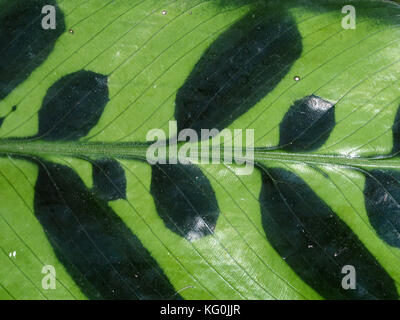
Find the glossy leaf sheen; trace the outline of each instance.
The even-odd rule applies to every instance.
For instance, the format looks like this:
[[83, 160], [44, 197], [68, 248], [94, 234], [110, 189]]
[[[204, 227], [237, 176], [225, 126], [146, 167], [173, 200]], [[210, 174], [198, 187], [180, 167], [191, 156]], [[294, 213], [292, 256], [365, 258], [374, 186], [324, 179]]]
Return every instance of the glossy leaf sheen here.
[[206, 176], [202, 173], [200, 169], [193, 165], [172, 164], [168, 165], [157, 164], [152, 166], [152, 170], [151, 193], [154, 199], [158, 213], [168, 228], [188, 240], [192, 241], [213, 233], [220, 212], [218, 206], [214, 191], [211, 186]]
[[366, 180], [364, 192], [365, 196], [365, 203], [369, 219], [379, 236], [391, 246], [400, 247], [400, 173], [392, 170], [373, 170], [369, 172], [365, 172]]
[[334, 110], [334, 105], [314, 95], [312, 95], [295, 102], [286, 114], [280, 124], [280, 141], [279, 146], [286, 150], [295, 152], [302, 151], [309, 151], [317, 149], [323, 144], [329, 136], [335, 125]]

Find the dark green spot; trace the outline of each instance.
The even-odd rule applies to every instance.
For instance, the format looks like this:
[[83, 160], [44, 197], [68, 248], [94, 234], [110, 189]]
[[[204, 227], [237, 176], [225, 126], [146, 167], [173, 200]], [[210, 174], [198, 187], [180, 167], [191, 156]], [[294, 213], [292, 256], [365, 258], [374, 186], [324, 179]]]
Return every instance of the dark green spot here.
[[83, 70], [64, 77], [51, 86], [44, 99], [43, 104], [39, 112], [39, 132], [36, 138], [53, 141], [58, 140], [76, 140], [87, 135], [90, 130], [95, 126], [100, 118], [109, 99], [108, 94], [108, 80], [107, 76], [88, 71]]
[[328, 138], [335, 125], [334, 105], [333, 104], [314, 95], [311, 95], [295, 102], [291, 107], [284, 117], [280, 125], [280, 141], [279, 146], [283, 149], [296, 152], [303, 151], [310, 151], [319, 148]]
[[[261, 167], [262, 173], [262, 189], [260, 195], [263, 228], [270, 243], [296, 273], [322, 296], [328, 299], [398, 299], [395, 283], [353, 232], [311, 188], [299, 177], [295, 174], [282, 169], [269, 169]], [[344, 265], [351, 265], [355, 267], [356, 273], [356, 289], [344, 290], [340, 284], [344, 276], [341, 272]]]
[[53, 49], [57, 39], [65, 31], [64, 16], [61, 10], [56, 6], [56, 11], [57, 25], [55, 30], [43, 30], [41, 21], [44, 16], [41, 12], [43, 5], [56, 5], [55, 0], [9, 0], [0, 7], [0, 100], [6, 97], [12, 90], [26, 79], [38, 66], [44, 62]]
[[392, 170], [387, 170], [377, 169], [365, 173], [366, 179], [364, 192], [365, 198], [365, 204], [370, 222], [380, 237], [391, 246], [400, 247], [400, 173]]
[[295, 22], [287, 12], [282, 10], [268, 10], [261, 8], [254, 19], [252, 12], [244, 17], [225, 32], [214, 42], [204, 54], [178, 92], [176, 100], [175, 117], [178, 123], [178, 131], [189, 127], [200, 133], [201, 129], [210, 129], [215, 128], [220, 130], [226, 127], [247, 111], [266, 95], [271, 92], [287, 73], [295, 61], [300, 57], [302, 50], [301, 38]]
[[121, 199], [126, 199], [126, 180], [125, 173], [123, 169], [117, 160], [107, 159], [101, 159], [103, 160], [98, 160], [93, 163], [93, 192], [102, 199], [107, 201], [111, 201]]
[[214, 191], [207, 178], [200, 169], [193, 165], [169, 164], [163, 165], [152, 165], [151, 193], [154, 199], [158, 213], [168, 228], [179, 235], [189, 240], [194, 240], [213, 233], [220, 212], [218, 206]]
[[36, 216], [42, 225], [59, 259], [85, 294], [92, 299], [180, 299], [159, 266], [139, 240], [109, 206], [106, 201], [96, 197], [83, 183], [77, 174], [72, 170], [65, 166], [48, 162], [44, 163], [40, 162], [38, 178], [35, 187], [34, 207]]
[[400, 152], [400, 105], [399, 108], [396, 114], [395, 120], [392, 128], [393, 134], [393, 145], [392, 154], [398, 155]]

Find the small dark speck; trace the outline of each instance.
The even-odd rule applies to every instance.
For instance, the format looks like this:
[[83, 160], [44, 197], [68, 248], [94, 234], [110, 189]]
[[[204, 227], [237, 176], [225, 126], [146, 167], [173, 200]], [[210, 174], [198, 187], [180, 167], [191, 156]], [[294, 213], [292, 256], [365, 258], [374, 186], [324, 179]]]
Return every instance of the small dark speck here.
[[12, 110], [12, 112], [16, 111], [17, 107], [18, 106], [14, 105], [11, 110]]

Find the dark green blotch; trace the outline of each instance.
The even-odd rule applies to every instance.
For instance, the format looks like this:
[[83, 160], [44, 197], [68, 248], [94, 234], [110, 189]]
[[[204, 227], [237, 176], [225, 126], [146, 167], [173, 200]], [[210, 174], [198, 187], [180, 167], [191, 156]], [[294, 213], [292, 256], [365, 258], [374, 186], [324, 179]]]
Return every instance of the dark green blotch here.
[[295, 22], [288, 12], [278, 9], [274, 10], [262, 7], [260, 9], [250, 13], [236, 23], [220, 36], [207, 50], [196, 65], [184, 84], [177, 93], [175, 115], [178, 125], [178, 131], [190, 127], [200, 134], [201, 129], [215, 129], [222, 130], [255, 105], [259, 100], [272, 91], [287, 73], [295, 61], [300, 57], [302, 50], [302, 41]]
[[[53, 49], [57, 39], [65, 30], [64, 16], [62, 12], [56, 5], [54, 0], [10, 0], [5, 2], [0, 8], [0, 100], [4, 98], [17, 86], [21, 83], [41, 64], [45, 61]], [[41, 12], [43, 5], [55, 5], [56, 7], [56, 18], [57, 24], [55, 30], [43, 30], [41, 21], [44, 16]]]
[[42, 225], [51, 244], [58, 258], [87, 297], [91, 299], [180, 299], [181, 297], [177, 294], [162, 270], [139, 240], [109, 206], [106, 201], [96, 197], [83, 183], [77, 174], [67, 166], [46, 162], [39, 164], [39, 172], [35, 188], [34, 205], [35, 215]]
[[395, 120], [392, 128], [393, 134], [393, 145], [392, 154], [394, 155], [398, 155], [400, 152], [400, 105], [399, 108], [396, 114]]
[[[259, 199], [261, 204], [262, 224], [269, 242], [299, 276], [322, 296], [328, 299], [397, 299], [398, 295], [394, 281], [386, 272], [353, 232], [302, 179], [293, 173], [282, 169], [269, 169], [261, 167], [262, 173], [262, 188]], [[341, 272], [344, 265], [351, 265], [355, 267], [356, 273], [356, 289], [343, 289], [341, 283], [344, 276]]]
[[65, 140], [77, 140], [87, 135], [90, 130], [95, 126], [100, 118], [109, 99], [108, 90], [108, 78], [106, 76], [89, 71], [82, 70], [63, 77], [50, 87], [45, 97], [41, 108], [39, 112], [39, 131], [36, 137], [42, 140], [54, 141]]
[[334, 105], [330, 102], [326, 101], [315, 95], [311, 95], [295, 102], [293, 105], [285, 115], [280, 125], [280, 140], [279, 145], [282, 149], [293, 152], [310, 151], [317, 149], [325, 143], [329, 136], [335, 125]]
[[108, 201], [112, 201], [120, 199], [126, 199], [126, 188], [127, 184], [126, 179], [125, 172], [117, 160], [107, 159], [103, 159], [93, 162], [93, 171], [92, 175], [93, 179], [93, 192], [99, 197], [104, 200]]
[[206, 176], [202, 173], [200, 169], [193, 165], [171, 164], [157, 164], [152, 166], [151, 193], [155, 202], [158, 214], [162, 219], [167, 228], [190, 241], [212, 234], [215, 228], [219, 214], [220, 213], [214, 191]]
[[373, 170], [365, 173], [366, 178], [364, 192], [365, 203], [369, 220], [379, 236], [390, 245], [396, 247], [400, 248], [400, 173], [392, 170]]

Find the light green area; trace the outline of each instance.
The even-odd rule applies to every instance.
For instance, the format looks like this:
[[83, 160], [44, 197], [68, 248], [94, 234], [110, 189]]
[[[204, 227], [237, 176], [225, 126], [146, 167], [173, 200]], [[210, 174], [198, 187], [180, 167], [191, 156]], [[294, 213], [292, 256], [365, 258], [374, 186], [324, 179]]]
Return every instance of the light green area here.
[[[40, 224], [34, 216], [33, 205], [33, 188], [37, 175], [37, 166], [26, 161], [16, 160], [9, 158], [0, 158], [0, 201], [1, 205], [0, 212], [0, 264], [1, 268], [0, 277], [0, 284], [17, 299], [81, 299], [85, 297], [66, 272], [63, 266], [58, 260]], [[56, 268], [57, 276], [56, 290], [42, 290], [42, 268], [46, 265], [52, 265]], [[15, 258], [8, 255], [16, 251]]]
[[[0, 130], [0, 138], [31, 136], [39, 130], [37, 113], [48, 88], [62, 76], [84, 69], [109, 75], [110, 101], [98, 123], [80, 144], [0, 141], [0, 184], [0, 299], [86, 299], [57, 258], [33, 212], [34, 187], [38, 169], [33, 163], [8, 156], [25, 154], [38, 156], [72, 167], [90, 189], [92, 185], [91, 164], [75, 157], [117, 157], [127, 175], [127, 200], [112, 201], [110, 205], [148, 249], [179, 293], [187, 299], [320, 299], [319, 295], [299, 278], [269, 244], [262, 228], [258, 198], [261, 185], [260, 173], [256, 170], [250, 176], [237, 176], [234, 165], [200, 165], [215, 191], [221, 213], [214, 235], [189, 243], [167, 229], [158, 215], [150, 192], [151, 167], [145, 163], [127, 158], [143, 158], [147, 149], [136, 145], [117, 146], [114, 142], [144, 142], [148, 131], [153, 128], [168, 129], [168, 120], [173, 120], [175, 95], [204, 51], [222, 32], [250, 10], [250, 5], [240, 3], [220, 6], [214, 1], [192, 0], [60, 0], [59, 5], [65, 14], [67, 31], [73, 29], [61, 36], [49, 58], [0, 103], [0, 115], [6, 115], [14, 104], [19, 108], [7, 118]], [[256, 151], [256, 160], [270, 166], [282, 167], [297, 173], [353, 230], [396, 282], [400, 282], [399, 250], [389, 246], [377, 237], [367, 218], [362, 193], [365, 178], [356, 171], [342, 166], [391, 168], [400, 169], [400, 161], [396, 159], [374, 160], [347, 156], [368, 156], [388, 154], [392, 147], [392, 126], [400, 101], [398, 81], [400, 70], [400, 8], [378, 2], [376, 8], [364, 9], [362, 2], [357, 2], [357, 30], [342, 30], [341, 23], [341, 0], [336, 11], [319, 11], [309, 7], [296, 6], [291, 10], [303, 39], [303, 54], [276, 88], [248, 112], [234, 122], [229, 128], [250, 128], [255, 130], [255, 147], [275, 146], [279, 140], [279, 123], [293, 102], [307, 95], [314, 94], [335, 103], [336, 126], [324, 146], [313, 154], [292, 154], [260, 150]], [[43, 290], [41, 268], [48, 264], [55, 266], [58, 280], [56, 290]], [[324, 176], [304, 164], [313, 164], [329, 176]], [[394, 14], [385, 21], [378, 19], [389, 10]], [[295, 75], [302, 77], [298, 83], [293, 80]], [[8, 257], [16, 250], [16, 257]]]
[[[400, 29], [398, 25], [399, 19], [396, 13], [399, 9], [393, 9], [392, 23], [384, 23], [359, 14], [365, 11], [377, 16], [388, 10], [383, 7], [361, 10], [362, 4], [353, 4], [358, 11], [356, 30], [344, 30], [341, 25], [342, 16], [339, 5], [337, 11], [320, 13], [299, 8], [293, 10], [303, 41], [303, 52], [301, 58], [297, 60], [287, 75], [279, 84], [274, 91], [263, 99], [253, 108], [234, 123], [231, 128], [250, 128], [255, 130], [255, 147], [276, 146], [279, 140], [279, 124], [293, 102], [309, 95], [314, 94], [336, 104], [335, 111], [336, 125], [328, 140], [317, 152], [325, 154], [357, 155], [361, 156], [389, 153], [392, 146], [392, 127], [395, 113], [400, 105], [400, 101], [398, 81], [400, 70], [399, 50], [400, 46]], [[302, 81], [296, 82], [292, 79], [298, 75]]]

